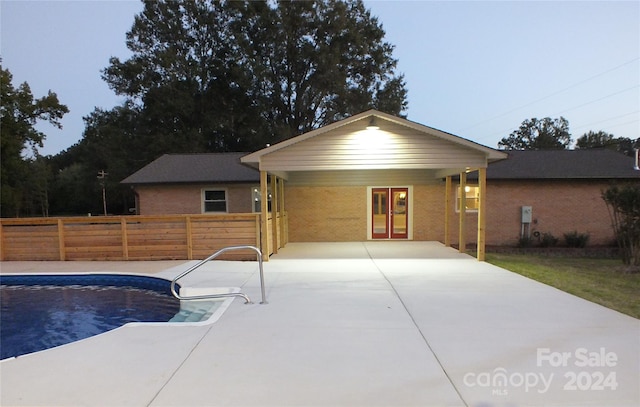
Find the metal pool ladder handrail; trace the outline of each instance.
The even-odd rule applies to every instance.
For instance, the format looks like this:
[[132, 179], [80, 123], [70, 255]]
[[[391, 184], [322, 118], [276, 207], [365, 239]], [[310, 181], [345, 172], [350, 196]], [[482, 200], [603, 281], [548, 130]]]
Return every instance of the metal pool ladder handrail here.
[[240, 250], [247, 249], [254, 250], [257, 254], [259, 266], [262, 299], [261, 304], [267, 304], [265, 290], [262, 254], [258, 247], [246, 245], [247, 246], [232, 246], [221, 249], [210, 256], [191, 267], [174, 278], [171, 283], [171, 292], [178, 300], [191, 300], [204, 299], [219, 298], [239, 296], [245, 299], [245, 304], [251, 303], [250, 297], [242, 293], [226, 293], [181, 297], [176, 291], [175, 287], [177, 281], [193, 271], [197, 269], [209, 261], [228, 251], [235, 250]]

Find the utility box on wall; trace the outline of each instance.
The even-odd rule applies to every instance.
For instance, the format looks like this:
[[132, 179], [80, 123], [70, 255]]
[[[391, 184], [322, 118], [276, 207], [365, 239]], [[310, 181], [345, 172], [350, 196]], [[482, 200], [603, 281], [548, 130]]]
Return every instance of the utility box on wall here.
[[524, 223], [531, 223], [532, 221], [532, 207], [530, 206], [522, 206], [521, 217], [521, 222]]

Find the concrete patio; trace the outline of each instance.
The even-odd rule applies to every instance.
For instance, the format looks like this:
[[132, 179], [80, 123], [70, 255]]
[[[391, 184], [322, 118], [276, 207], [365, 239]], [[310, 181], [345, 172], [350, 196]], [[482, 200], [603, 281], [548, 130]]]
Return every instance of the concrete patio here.
[[[261, 306], [257, 263], [253, 262], [212, 262], [186, 278], [182, 285], [202, 287], [241, 287], [256, 303], [247, 305], [237, 298], [217, 322], [207, 325], [168, 326], [160, 324], [128, 326], [80, 342], [0, 362], [1, 406], [55, 405], [60, 406], [555, 406], [640, 406], [640, 321], [525, 278], [433, 242], [363, 242], [316, 244], [290, 243], [264, 265], [268, 304]], [[144, 273], [170, 278], [194, 262], [1, 262], [1, 272], [69, 272], [106, 271]]]

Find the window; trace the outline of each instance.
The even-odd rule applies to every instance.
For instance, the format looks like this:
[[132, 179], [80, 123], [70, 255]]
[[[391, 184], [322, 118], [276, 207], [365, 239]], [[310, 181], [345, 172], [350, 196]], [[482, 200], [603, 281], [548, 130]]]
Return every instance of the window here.
[[212, 212], [227, 212], [226, 191], [224, 190], [204, 190], [203, 193], [204, 202], [203, 203], [203, 212], [207, 213]]
[[[469, 212], [475, 212], [478, 210], [479, 192], [479, 187], [476, 185], [465, 185], [466, 211]], [[456, 212], [459, 212], [460, 204], [460, 187], [458, 187], [456, 193], [456, 204], [455, 208]]]
[[[260, 188], [258, 187], [254, 187], [253, 189], [252, 187], [252, 192], [253, 212], [256, 213], [260, 213], [261, 211], [261, 199]], [[271, 212], [271, 203], [272, 197], [271, 193], [268, 193], [268, 212]]]

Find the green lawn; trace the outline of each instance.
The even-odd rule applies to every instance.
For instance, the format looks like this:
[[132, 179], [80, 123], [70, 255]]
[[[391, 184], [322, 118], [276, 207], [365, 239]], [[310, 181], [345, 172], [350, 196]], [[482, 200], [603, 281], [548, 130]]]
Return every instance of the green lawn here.
[[510, 254], [499, 254], [487, 253], [486, 260], [490, 263], [588, 300], [640, 319], [640, 273], [629, 273], [620, 259], [581, 258], [563, 257], [551, 257], [532, 255]]

